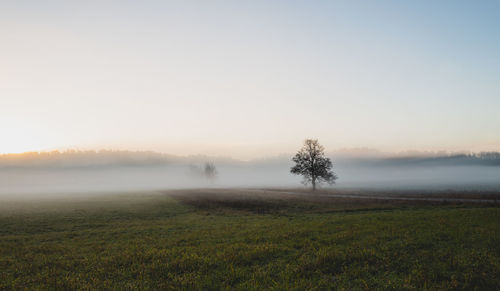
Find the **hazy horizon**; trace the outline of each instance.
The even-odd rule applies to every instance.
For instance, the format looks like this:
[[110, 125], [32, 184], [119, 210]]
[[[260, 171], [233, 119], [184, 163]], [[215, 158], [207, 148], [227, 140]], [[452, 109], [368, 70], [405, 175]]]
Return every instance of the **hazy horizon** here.
[[[32, 197], [27, 195], [45, 195], [44, 193], [66, 193], [131, 191], [216, 187], [220, 188], [243, 187], [285, 187], [290, 188], [301, 187], [301, 178], [290, 174], [291, 154], [246, 161], [221, 157], [199, 156], [178, 156], [152, 152], [112, 151], [67, 151], [65, 152], [53, 152], [0, 155], [0, 197]], [[500, 153], [453, 154], [447, 153], [418, 153], [399, 155], [365, 154], [349, 152], [326, 153], [333, 161], [333, 169], [339, 178], [335, 187], [345, 188], [400, 189], [438, 190], [442, 189], [500, 191]], [[203, 168], [206, 163], [213, 163], [218, 173], [214, 179], [209, 180], [203, 173]]]
[[[230, 160], [245, 162], [250, 162], [264, 160], [271, 160], [277, 158], [291, 158], [301, 146], [297, 146], [294, 150], [278, 152], [269, 151], [263, 154], [251, 156], [242, 156], [227, 154], [209, 154], [201, 152], [197, 152], [184, 154], [177, 154], [172, 152], [138, 149], [102, 148], [69, 148], [6, 153], [0, 153], [0, 158], [12, 160], [20, 159], [27, 160], [45, 155], [53, 155], [68, 156], [72, 154], [119, 154], [131, 154], [159, 156], [158, 155], [170, 158], [178, 159], [200, 158]], [[412, 150], [390, 151], [385, 151], [374, 148], [362, 147], [364, 148], [341, 148], [325, 149], [325, 153], [329, 156], [335, 159], [335, 157], [344, 158], [407, 158], [430, 157], [441, 157], [459, 155], [477, 155], [483, 153], [500, 153], [500, 151], [489, 150], [485, 151], [472, 151], [458, 150], [454, 151], [438, 150]]]

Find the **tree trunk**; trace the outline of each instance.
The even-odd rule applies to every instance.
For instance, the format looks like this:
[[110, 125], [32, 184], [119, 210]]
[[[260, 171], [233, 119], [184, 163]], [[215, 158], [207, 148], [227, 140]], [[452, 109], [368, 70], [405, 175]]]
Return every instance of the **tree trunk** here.
[[313, 176], [312, 183], [313, 191], [317, 190], [316, 189], [316, 180]]

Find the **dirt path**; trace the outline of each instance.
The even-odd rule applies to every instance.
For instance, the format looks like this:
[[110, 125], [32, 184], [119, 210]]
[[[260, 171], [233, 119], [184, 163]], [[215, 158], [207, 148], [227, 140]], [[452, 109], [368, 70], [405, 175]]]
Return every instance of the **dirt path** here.
[[[415, 201], [423, 201], [446, 202], [455, 202], [478, 203], [494, 203], [492, 204], [500, 203], [500, 200], [494, 199], [483, 199], [461, 198], [456, 198], [434, 197], [405, 197], [399, 196], [377, 195], [373, 195], [365, 194], [367, 195], [351, 194], [325, 194], [322, 193], [314, 195], [324, 197], [362, 199], [394, 200]], [[304, 195], [307, 193], [295, 191], [276, 190], [268, 189], [259, 189], [256, 191], [273, 192], [284, 194], [297, 195]]]

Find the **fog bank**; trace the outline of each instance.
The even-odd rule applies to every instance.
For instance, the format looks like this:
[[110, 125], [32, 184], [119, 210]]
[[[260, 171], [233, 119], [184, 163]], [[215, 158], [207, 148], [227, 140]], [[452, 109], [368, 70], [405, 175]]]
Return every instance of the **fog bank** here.
[[[288, 173], [292, 163], [288, 156], [244, 162], [230, 159], [199, 156], [191, 157], [177, 157], [148, 152], [109, 152], [79, 152], [35, 154], [15, 158], [11, 156], [0, 158], [0, 195], [4, 196], [40, 193], [66, 193], [109, 191], [124, 191], [214, 187], [301, 187], [301, 178]], [[500, 189], [500, 166], [496, 155], [472, 155], [421, 157], [357, 157], [336, 155], [332, 157], [335, 171], [339, 177], [335, 187], [366, 188], [412, 188], [469, 189]], [[200, 170], [206, 162], [213, 162], [217, 170], [216, 179], [208, 179], [201, 174]]]

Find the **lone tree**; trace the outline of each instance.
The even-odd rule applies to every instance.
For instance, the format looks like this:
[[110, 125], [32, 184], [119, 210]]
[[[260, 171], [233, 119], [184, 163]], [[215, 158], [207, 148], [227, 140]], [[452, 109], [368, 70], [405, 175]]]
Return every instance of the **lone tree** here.
[[207, 179], [213, 184], [214, 183], [217, 176], [217, 170], [214, 164], [215, 163], [207, 162], [204, 167], [204, 174]]
[[319, 144], [318, 140], [308, 139], [304, 141], [304, 145], [292, 159], [292, 161], [296, 163], [291, 169], [291, 173], [298, 175], [302, 175], [304, 178], [303, 183], [306, 185], [311, 183], [314, 191], [317, 184], [324, 182], [334, 185], [337, 178], [336, 174], [332, 170], [332, 161], [324, 155], [324, 147]]

